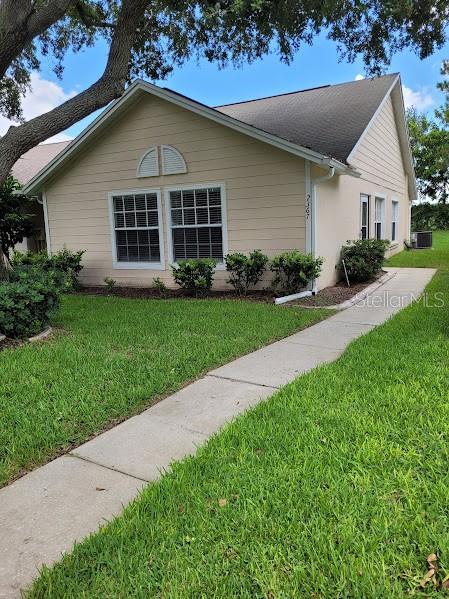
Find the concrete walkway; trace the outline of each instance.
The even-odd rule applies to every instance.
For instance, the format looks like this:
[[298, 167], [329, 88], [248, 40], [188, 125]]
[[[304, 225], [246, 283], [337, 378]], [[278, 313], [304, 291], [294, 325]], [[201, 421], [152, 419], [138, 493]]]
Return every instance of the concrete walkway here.
[[318, 324], [212, 371], [208, 375], [154, 406], [83, 445], [66, 455], [32, 472], [0, 491], [0, 598], [17, 597], [38, 573], [41, 564], [51, 564], [78, 541], [120, 512], [124, 506], [133, 499], [147, 482], [156, 480], [171, 462], [191, 453], [212, 434], [238, 414], [271, 395], [281, 386], [322, 363], [335, 360], [352, 340], [382, 323], [421, 294], [434, 273], [433, 269], [406, 269], [390, 269], [394, 276], [359, 303]]

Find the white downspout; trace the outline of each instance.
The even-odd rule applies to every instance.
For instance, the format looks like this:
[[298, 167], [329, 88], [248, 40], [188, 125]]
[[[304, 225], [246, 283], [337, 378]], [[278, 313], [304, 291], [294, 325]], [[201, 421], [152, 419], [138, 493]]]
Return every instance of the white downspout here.
[[43, 206], [44, 220], [45, 231], [47, 251], [48, 256], [51, 256], [51, 243], [49, 223], [47, 202], [45, 192], [43, 192], [41, 196], [37, 201]]
[[[317, 239], [316, 206], [316, 184], [330, 179], [335, 175], [335, 167], [328, 165], [329, 171], [323, 176], [312, 179], [310, 172], [310, 160], [305, 160], [305, 184], [306, 189], [305, 208], [306, 230], [306, 252], [312, 255], [314, 259], [316, 256]], [[299, 293], [275, 299], [275, 304], [281, 304], [304, 297], [317, 294], [317, 287], [316, 278], [312, 282], [312, 288]]]
[[[315, 178], [310, 178], [310, 214], [311, 222], [310, 233], [311, 237], [310, 250], [313, 258], [316, 258], [317, 238], [317, 230], [316, 207], [316, 184], [329, 180], [335, 175], [335, 169], [333, 166], [329, 166], [329, 171], [323, 176]], [[314, 278], [312, 285], [312, 294], [314, 295], [318, 292], [317, 285], [317, 280]]]

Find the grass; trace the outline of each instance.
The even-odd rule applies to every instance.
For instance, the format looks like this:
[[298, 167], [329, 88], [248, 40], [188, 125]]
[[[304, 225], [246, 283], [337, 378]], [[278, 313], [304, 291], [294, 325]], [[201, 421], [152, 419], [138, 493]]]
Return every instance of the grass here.
[[425, 250], [415, 250], [403, 251], [391, 257], [386, 264], [387, 266], [398, 267], [425, 267], [436, 268], [445, 270], [449, 270], [449, 231], [437, 231], [433, 233], [433, 248]]
[[74, 295], [65, 298], [56, 324], [65, 330], [49, 341], [0, 352], [0, 485], [94, 435], [113, 423], [141, 410], [155, 399], [179, 388], [188, 381], [197, 378], [211, 368], [320, 320], [331, 312], [323, 310], [318, 312], [298, 309], [286, 309], [267, 304], [228, 300], [166, 300], [144, 300]]
[[[441, 270], [428, 287], [428, 301], [411, 305], [382, 326], [355, 341], [337, 362], [323, 366], [297, 379], [218, 434], [194, 456], [175, 465], [173, 471], [145, 489], [139, 498], [126, 508], [123, 515], [79, 545], [51, 569], [45, 568], [28, 595], [35, 598], [170, 597], [315, 598], [360, 597], [393, 599], [408, 596], [441, 597], [441, 583], [449, 571], [449, 273]], [[419, 586], [428, 569], [426, 559], [431, 552], [438, 555], [436, 585]]]

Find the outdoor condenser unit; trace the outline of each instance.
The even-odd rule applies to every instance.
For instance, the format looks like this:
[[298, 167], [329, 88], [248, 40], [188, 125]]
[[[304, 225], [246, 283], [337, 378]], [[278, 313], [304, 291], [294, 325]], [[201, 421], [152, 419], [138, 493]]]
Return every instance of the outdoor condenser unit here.
[[419, 232], [413, 232], [411, 236], [412, 246], [417, 249], [423, 249], [432, 247], [432, 231], [423, 231]]

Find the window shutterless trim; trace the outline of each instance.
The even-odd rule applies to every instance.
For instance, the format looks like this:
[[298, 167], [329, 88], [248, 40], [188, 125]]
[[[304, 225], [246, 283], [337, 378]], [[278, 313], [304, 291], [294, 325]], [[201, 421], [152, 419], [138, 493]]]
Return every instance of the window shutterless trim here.
[[[172, 234], [173, 228], [184, 228], [182, 229], [192, 228], [221, 227], [222, 231], [223, 258], [228, 252], [227, 207], [225, 186], [225, 182], [208, 182], [206, 183], [188, 185], [188, 184], [166, 187], [164, 187], [164, 197], [166, 213], [167, 232], [168, 260], [169, 265], [178, 265], [174, 260], [173, 235]], [[221, 224], [187, 225], [173, 225], [171, 215], [170, 192], [183, 191], [202, 189], [210, 189], [213, 188], [220, 188], [221, 204], [221, 212], [222, 220]], [[224, 260], [216, 265], [215, 270], [225, 270]]]
[[[376, 194], [374, 197], [374, 221], [373, 219], [374, 225], [374, 239], [385, 239], [385, 212], [386, 196], [383, 194]], [[381, 200], [381, 220], [376, 220], [376, 206], [377, 200]], [[381, 232], [380, 237], [377, 237], [377, 229], [376, 224], [380, 222], [381, 228]]]
[[[399, 215], [399, 202], [396, 198], [392, 198], [391, 203], [391, 241], [394, 242], [398, 242], [398, 237]], [[393, 223], [395, 223], [395, 237], [393, 240]], [[394, 214], [394, 208], [396, 205], [396, 217], [395, 219], [393, 218]]]
[[[360, 193], [360, 224], [359, 239], [370, 239], [370, 195], [365, 193]], [[366, 204], [367, 208], [366, 219], [366, 225], [363, 225], [363, 205]], [[363, 228], [366, 228], [366, 236], [367, 237], [363, 238], [362, 232]]]
[[[112, 263], [114, 269], [133, 270], [131, 269], [142, 270], [165, 270], [164, 236], [163, 227], [161, 197], [161, 192], [160, 188], [145, 188], [141, 189], [137, 189], [117, 190], [108, 192], [108, 202], [111, 237]], [[115, 225], [113, 199], [114, 196], [125, 195], [137, 195], [140, 194], [156, 194], [157, 198], [158, 228], [159, 238], [159, 252], [160, 258], [158, 262], [133, 262], [117, 261], [116, 229]], [[125, 231], [142, 229], [147, 230], [156, 229], [156, 227], [131, 227], [122, 229]]]

